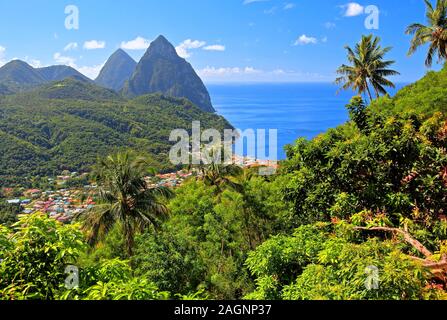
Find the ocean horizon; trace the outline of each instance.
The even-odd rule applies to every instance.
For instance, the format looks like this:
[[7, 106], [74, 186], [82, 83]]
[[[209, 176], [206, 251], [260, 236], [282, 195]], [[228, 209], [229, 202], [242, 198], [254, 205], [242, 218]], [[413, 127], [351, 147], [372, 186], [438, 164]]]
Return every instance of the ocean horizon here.
[[[207, 86], [211, 96], [213, 104], [218, 114], [224, 116], [234, 127], [243, 131], [249, 129], [258, 130], [263, 129], [267, 131], [271, 129], [277, 129], [277, 154], [268, 154], [269, 146], [268, 135], [266, 141], [265, 150], [261, 148], [255, 158], [263, 160], [282, 160], [286, 158], [284, 147], [289, 144], [293, 144], [299, 138], [311, 139], [331, 128], [335, 128], [349, 120], [349, 115], [345, 106], [356, 93], [352, 91], [341, 91], [337, 94], [339, 87], [331, 83], [244, 83], [220, 84], [214, 83]], [[395, 89], [388, 90], [391, 96], [395, 95], [397, 91], [406, 85], [406, 83], [398, 83]], [[248, 156], [246, 150], [239, 156]]]

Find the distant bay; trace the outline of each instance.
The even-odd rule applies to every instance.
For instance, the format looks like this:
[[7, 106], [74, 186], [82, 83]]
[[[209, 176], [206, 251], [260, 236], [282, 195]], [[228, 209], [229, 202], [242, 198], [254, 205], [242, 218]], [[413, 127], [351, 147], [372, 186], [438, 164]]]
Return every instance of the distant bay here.
[[[337, 94], [338, 87], [329, 83], [290, 83], [286, 84], [211, 84], [207, 86], [215, 108], [219, 114], [225, 117], [232, 125], [241, 130], [252, 129], [278, 129], [278, 160], [286, 157], [284, 147], [295, 142], [299, 137], [312, 138], [347, 121], [349, 117], [345, 106], [355, 93], [348, 91], [343, 91]], [[390, 94], [394, 94], [401, 88], [406, 84], [399, 84], [395, 90], [390, 90]], [[264, 160], [263, 152], [257, 157]], [[268, 140], [266, 147], [268, 151]], [[271, 154], [269, 158], [274, 158]]]

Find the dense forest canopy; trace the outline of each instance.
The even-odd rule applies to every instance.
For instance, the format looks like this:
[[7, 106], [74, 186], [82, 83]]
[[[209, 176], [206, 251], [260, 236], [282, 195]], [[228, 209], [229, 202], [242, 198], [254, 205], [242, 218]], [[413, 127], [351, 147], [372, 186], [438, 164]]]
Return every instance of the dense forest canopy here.
[[116, 150], [130, 148], [144, 152], [153, 159], [153, 165], [160, 169], [173, 168], [168, 159], [168, 154], [171, 144], [169, 140], [170, 132], [175, 129], [186, 129], [190, 132], [193, 119], [201, 122], [203, 128], [216, 128], [220, 130], [232, 127], [223, 117], [202, 111], [187, 100], [155, 95], [142, 96], [131, 100], [125, 100], [112, 91], [72, 79], [41, 86], [34, 91], [10, 96], [0, 96], [0, 136], [2, 142], [0, 146], [0, 186], [13, 186], [18, 183], [26, 181], [25, 177], [40, 176], [54, 176], [65, 170], [78, 171], [86, 171], [96, 162], [97, 157], [112, 153]]

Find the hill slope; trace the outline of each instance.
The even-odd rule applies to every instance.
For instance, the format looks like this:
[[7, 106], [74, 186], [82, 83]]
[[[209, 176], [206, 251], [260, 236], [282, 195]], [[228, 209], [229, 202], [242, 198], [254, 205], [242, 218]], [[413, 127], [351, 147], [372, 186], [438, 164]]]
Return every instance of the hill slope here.
[[423, 78], [416, 82], [405, 87], [398, 92], [393, 99], [385, 97], [373, 102], [372, 108], [388, 113], [393, 113], [397, 114], [403, 112], [407, 113], [412, 112], [421, 115], [430, 116], [437, 112], [447, 113], [447, 63], [443, 69], [437, 72], [433, 71], [429, 71]]
[[32, 90], [37, 87], [51, 82], [64, 80], [69, 78], [88, 83], [94, 82], [73, 68], [68, 66], [60, 65], [41, 68], [34, 68], [25, 62], [18, 60], [13, 60], [0, 68], [0, 93], [5, 95]]
[[[184, 128], [190, 131], [192, 120], [200, 120], [203, 128], [232, 128], [223, 117], [204, 112], [185, 99], [166, 98], [160, 95], [141, 96], [134, 100], [125, 101], [119, 99], [105, 100], [101, 98], [84, 100], [78, 99], [69, 99], [64, 93], [64, 89], [58, 90], [60, 84], [68, 84], [77, 86], [84, 90], [99, 90], [89, 85], [76, 83], [71, 79], [51, 86], [44, 86], [33, 92], [0, 97], [0, 185], [9, 185], [25, 181], [26, 177], [54, 175], [65, 169], [76, 171], [87, 170], [96, 160], [98, 156], [103, 156], [124, 148], [131, 148], [150, 155], [159, 168], [172, 167], [168, 161], [168, 155], [171, 144], [169, 140], [170, 132], [174, 129]], [[47, 99], [54, 94], [65, 99]], [[87, 93], [82, 95], [93, 97], [98, 93]], [[73, 88], [70, 92], [73, 98]], [[80, 98], [76, 93], [75, 97]]]
[[112, 90], [97, 86], [92, 83], [84, 81], [80, 81], [73, 78], [66, 78], [65, 80], [52, 82], [41, 86], [32, 91], [20, 94], [16, 97], [23, 97], [30, 100], [37, 98], [46, 99], [68, 99], [97, 101], [106, 100], [121, 100], [119, 94]]
[[13, 60], [0, 68], [0, 83], [4, 89], [1, 91], [8, 92], [17, 92], [46, 82], [45, 78], [31, 66], [24, 62], [19, 60]]
[[135, 96], [159, 92], [170, 96], [187, 98], [206, 112], [216, 112], [212, 106], [209, 94], [205, 86], [190, 64], [184, 59], [179, 57], [173, 45], [163, 36], [159, 36], [151, 45], [136, 67], [135, 71], [123, 90], [124, 94], [130, 96]]
[[48, 82], [59, 81], [69, 78], [73, 78], [79, 80], [79, 81], [92, 82], [91, 80], [73, 68], [68, 66], [62, 65], [58, 65], [56, 66], [52, 66], [41, 68], [34, 69]]
[[121, 49], [119, 49], [110, 57], [102, 69], [99, 75], [95, 81], [97, 84], [102, 86], [106, 88], [112, 89], [116, 91], [120, 91], [124, 87], [125, 82], [129, 80], [133, 73], [137, 64], [126, 52]]

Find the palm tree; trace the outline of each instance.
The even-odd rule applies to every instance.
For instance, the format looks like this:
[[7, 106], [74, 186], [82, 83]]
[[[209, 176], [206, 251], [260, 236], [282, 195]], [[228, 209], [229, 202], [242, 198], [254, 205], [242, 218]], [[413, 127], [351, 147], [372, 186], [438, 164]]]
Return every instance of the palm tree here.
[[86, 233], [90, 244], [94, 245], [103, 240], [117, 223], [121, 226], [125, 238], [127, 253], [131, 257], [134, 244], [135, 232], [142, 232], [144, 228], [151, 225], [157, 227], [158, 219], [167, 215], [168, 209], [159, 199], [171, 197], [172, 193], [169, 189], [163, 187], [149, 188], [144, 178], [150, 174], [146, 161], [127, 152], [101, 159], [93, 171], [93, 178], [99, 185], [98, 205], [84, 215], [78, 216], [82, 222], [82, 228]]
[[335, 80], [336, 84], [341, 84], [343, 90], [352, 89], [356, 91], [361, 95], [366, 93], [370, 100], [373, 100], [371, 89], [374, 89], [377, 98], [382, 94], [387, 94], [385, 87], [395, 87], [393, 83], [387, 79], [387, 77], [400, 74], [396, 71], [388, 69], [395, 61], [385, 61], [384, 57], [391, 49], [391, 47], [382, 48], [380, 45], [380, 38], [371, 36], [363, 36], [361, 41], [356, 46], [354, 50], [348, 46], [344, 47], [348, 52], [348, 60], [352, 65], [342, 65], [336, 72], [341, 76]]
[[202, 164], [200, 167], [200, 172], [201, 174], [200, 179], [203, 180], [206, 185], [216, 187], [217, 193], [221, 193], [227, 186], [237, 191], [240, 191], [242, 187], [239, 183], [235, 182], [233, 178], [240, 176], [243, 172], [242, 168], [236, 165], [230, 164], [219, 164], [212, 162], [206, 165]]
[[[228, 163], [222, 159], [222, 152], [224, 151], [215, 148], [211, 148], [204, 153], [200, 153], [200, 164], [196, 165], [191, 164], [188, 166], [188, 170], [196, 169], [199, 173], [197, 179], [203, 181], [208, 186], [216, 187], [216, 193], [219, 194], [223, 192], [225, 188], [229, 187], [239, 192], [242, 186], [235, 181], [235, 178], [239, 177], [244, 171], [241, 167], [234, 164]], [[203, 148], [210, 148], [201, 146]], [[205, 157], [206, 161], [203, 161]]]
[[426, 16], [428, 25], [425, 25], [417, 23], [412, 24], [406, 29], [406, 34], [414, 35], [411, 44], [408, 55], [412, 55], [421, 45], [430, 44], [425, 62], [427, 67], [431, 67], [435, 55], [441, 61], [447, 58], [447, 0], [437, 0], [436, 7], [434, 7], [429, 0], [424, 0], [427, 8]]

